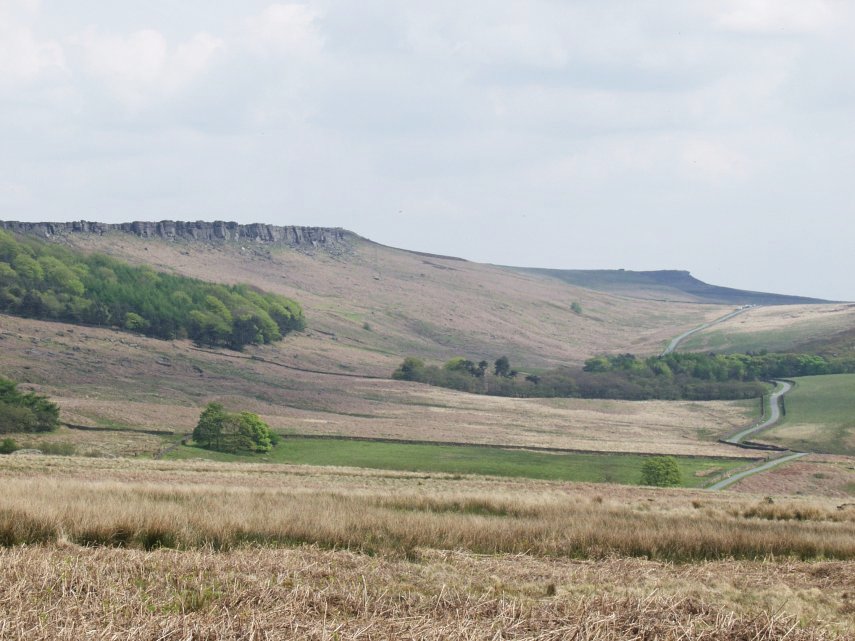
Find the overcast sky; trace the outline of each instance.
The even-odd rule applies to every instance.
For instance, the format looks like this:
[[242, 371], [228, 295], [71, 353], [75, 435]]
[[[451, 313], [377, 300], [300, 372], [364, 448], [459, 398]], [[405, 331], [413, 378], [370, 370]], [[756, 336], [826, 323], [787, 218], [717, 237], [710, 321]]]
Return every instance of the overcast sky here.
[[196, 219], [344, 227], [384, 244], [504, 264], [561, 268], [687, 269], [706, 281], [735, 287], [855, 300], [855, 5], [851, 0], [570, 1], [492, 0], [409, 2], [386, 0], [330, 0], [272, 4], [268, 1], [150, 0], [144, 2], [0, 0], [0, 219], [105, 221]]

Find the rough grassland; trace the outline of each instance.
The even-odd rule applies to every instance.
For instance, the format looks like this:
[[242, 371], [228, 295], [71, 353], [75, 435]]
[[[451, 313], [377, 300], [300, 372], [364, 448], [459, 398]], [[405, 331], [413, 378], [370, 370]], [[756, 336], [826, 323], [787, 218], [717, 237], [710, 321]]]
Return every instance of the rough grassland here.
[[679, 346], [682, 351], [694, 351], [739, 352], [766, 350], [773, 351], [797, 351], [800, 346], [824, 337], [831, 337], [855, 325], [855, 304], [830, 304], [826, 305], [794, 305], [759, 307], [748, 311], [727, 322], [695, 334]]
[[567, 639], [673, 641], [815, 641], [851, 638], [855, 602], [850, 595], [853, 563], [746, 562], [718, 561], [685, 566], [631, 559], [610, 559], [594, 563], [519, 555], [488, 557], [464, 553], [421, 550], [409, 559], [310, 548], [244, 550], [227, 553], [122, 550], [68, 546], [61, 548], [28, 547], [0, 551], [0, 637], [5, 641], [92, 641], [283, 640], [397, 640], [466, 641], [497, 639], [563, 641]]
[[[261, 457], [266, 462], [330, 466], [344, 466], [417, 472], [490, 475], [550, 480], [639, 484], [644, 457], [627, 455], [572, 453], [564, 454], [477, 447], [364, 442], [341, 440], [286, 438], [271, 453], [262, 457], [225, 454], [190, 446], [181, 447], [168, 455], [170, 459], [204, 458], [209, 460], [251, 462]], [[748, 462], [735, 460], [697, 458], [679, 458], [684, 487], [703, 487], [725, 472]]]
[[540, 639], [750, 641], [847, 639], [855, 629], [851, 578], [855, 569], [855, 512], [828, 500], [767, 499], [689, 490], [656, 490], [510, 479], [314, 468], [300, 466], [86, 459], [13, 456], [0, 458], [0, 542], [0, 639], [206, 640], [291, 639]]
[[787, 414], [782, 423], [764, 435], [764, 439], [795, 449], [842, 455], [855, 456], [855, 374], [842, 374], [796, 378], [796, 386], [786, 397]]
[[524, 553], [540, 556], [601, 558], [616, 555], [685, 561], [707, 559], [781, 557], [855, 559], [855, 509], [825, 500], [769, 502], [695, 490], [646, 490], [624, 486], [579, 485], [519, 479], [294, 466], [181, 461], [113, 461], [43, 457], [9, 456], [0, 459], [0, 545], [67, 542], [88, 545], [114, 545], [148, 549], [159, 547], [232, 549], [250, 544], [284, 546], [304, 543], [369, 552], [409, 554], [414, 548], [461, 549], [485, 554]]
[[[514, 362], [533, 367], [580, 362], [596, 352], [656, 353], [670, 337], [723, 314], [726, 306], [640, 301], [578, 288], [547, 277], [519, 273], [508, 269], [449, 258], [431, 257], [354, 239], [349, 253], [336, 257], [319, 250], [313, 256], [290, 249], [245, 243], [220, 245], [143, 239], [117, 233], [100, 236], [75, 235], [67, 240], [86, 250], [108, 252], [133, 262], [221, 283], [249, 282], [265, 290], [294, 298], [303, 306], [309, 328], [324, 340], [300, 352], [303, 360], [344, 366], [386, 376], [405, 355], [412, 354], [443, 360], [458, 355], [492, 360], [506, 353]], [[570, 307], [573, 302], [579, 302], [585, 312], [577, 314]]]
[[[739, 455], [741, 451], [716, 443], [714, 439], [748, 423], [756, 409], [752, 402], [633, 402], [568, 399], [516, 399], [475, 396], [412, 383], [312, 373], [280, 366], [298, 367], [303, 347], [289, 337], [280, 345], [239, 353], [196, 351], [188, 341], [160, 341], [105, 329], [69, 327], [61, 324], [26, 320], [0, 315], [0, 362], [6, 375], [49, 395], [61, 405], [63, 421], [76, 424], [185, 433], [191, 431], [204, 404], [215, 399], [231, 409], [258, 412], [278, 431], [407, 439], [500, 444], [611, 451], [722, 456]], [[151, 453], [159, 448], [158, 439], [129, 443], [105, 452], [118, 454]], [[298, 340], [319, 342], [316, 338], [302, 337]], [[95, 448], [87, 443], [81, 446], [84, 451]]]

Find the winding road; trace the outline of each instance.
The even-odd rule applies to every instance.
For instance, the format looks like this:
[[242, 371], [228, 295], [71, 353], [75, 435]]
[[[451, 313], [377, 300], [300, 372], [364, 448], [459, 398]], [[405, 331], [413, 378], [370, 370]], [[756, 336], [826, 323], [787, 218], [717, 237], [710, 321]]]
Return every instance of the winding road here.
[[[749, 436], [759, 433], [778, 423], [781, 417], [779, 399], [792, 389], [793, 384], [785, 381], [774, 381], [778, 386], [770, 397], [770, 412], [768, 417], [761, 422], [726, 438], [722, 442], [738, 446]], [[710, 490], [721, 490], [748, 476], [766, 471], [778, 466], [807, 455], [805, 452], [793, 452], [772, 460], [770, 460], [721, 480], [707, 487]], [[675, 351], [679, 344], [691, 335], [727, 321], [756, 307], [751, 306], [738, 309], [710, 322], [701, 325], [685, 332], [673, 338], [661, 355], [664, 356]]]
[[696, 333], [731, 319], [752, 309], [757, 308], [755, 306], [738, 309], [710, 322], [701, 325], [673, 338], [661, 355], [663, 356], [672, 353], [683, 340]]
[[770, 413], [768, 418], [763, 422], [732, 435], [724, 440], [726, 443], [735, 444], [739, 444], [747, 437], [762, 431], [774, 425], [780, 420], [781, 415], [779, 399], [793, 388], [793, 384], [786, 381], [773, 381], [781, 386], [774, 391], [770, 397]]
[[[779, 399], [793, 388], [793, 384], [786, 381], [774, 381], [778, 386], [770, 396], [770, 410], [768, 418], [761, 422], [726, 438], [723, 442], [738, 445], [742, 443], [746, 437], [756, 434], [773, 426], [781, 419], [781, 413]], [[805, 452], [794, 452], [766, 462], [733, 475], [709, 486], [708, 490], [721, 490], [748, 476], [762, 472], [807, 455]]]

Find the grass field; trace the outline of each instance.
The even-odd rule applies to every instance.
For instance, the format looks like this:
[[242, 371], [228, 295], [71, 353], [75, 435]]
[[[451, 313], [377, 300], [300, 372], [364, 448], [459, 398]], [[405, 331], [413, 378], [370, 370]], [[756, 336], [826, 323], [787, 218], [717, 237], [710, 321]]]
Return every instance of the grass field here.
[[810, 451], [851, 456], [855, 455], [855, 374], [834, 375], [795, 378], [796, 386], [786, 397], [787, 414], [782, 423], [764, 435], [764, 439], [792, 448]]
[[771, 351], [797, 351], [801, 345], [808, 344], [819, 339], [831, 337], [852, 327], [855, 322], [855, 307], [851, 304], [830, 304], [826, 305], [789, 305], [758, 307], [724, 323], [694, 334], [679, 346], [684, 351], [748, 352], [765, 349]]
[[682, 561], [708, 559], [777, 557], [855, 559], [855, 510], [824, 499], [767, 501], [754, 497], [687, 489], [651, 489], [614, 485], [609, 486], [511, 478], [267, 464], [243, 464], [208, 461], [160, 461], [10, 456], [0, 458], [0, 544], [61, 543], [152, 548], [158, 547], [231, 549], [248, 545], [283, 546], [310, 544], [376, 553], [408, 554], [418, 548], [558, 557], [604, 558], [616, 555]]
[[845, 641], [855, 632], [855, 607], [851, 579], [855, 571], [855, 510], [832, 500], [750, 496], [685, 489], [659, 489], [433, 473], [270, 464], [59, 457], [4, 456], [0, 466], [0, 640], [187, 641], [396, 639], [558, 641], [565, 639], [723, 641]]
[[[286, 438], [267, 456], [250, 455], [243, 456], [220, 453], [185, 445], [167, 455], [171, 459], [201, 458], [220, 461], [269, 462], [331, 466], [344, 466], [416, 472], [489, 475], [550, 480], [636, 484], [640, 482], [641, 470], [645, 457], [631, 455], [584, 453], [553, 453], [468, 446], [450, 446], [350, 441], [346, 440]], [[684, 487], [703, 487], [726, 472], [744, 464], [748, 461], [708, 458], [682, 458], [677, 459], [681, 469]]]

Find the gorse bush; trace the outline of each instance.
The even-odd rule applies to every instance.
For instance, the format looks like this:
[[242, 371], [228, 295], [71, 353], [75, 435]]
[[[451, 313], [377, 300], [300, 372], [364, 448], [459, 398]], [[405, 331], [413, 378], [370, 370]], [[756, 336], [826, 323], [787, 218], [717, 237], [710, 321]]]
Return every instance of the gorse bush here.
[[44, 396], [33, 393], [23, 393], [17, 390], [17, 384], [9, 380], [0, 378], [0, 433], [23, 432], [42, 432], [51, 431], [57, 428], [59, 424], [59, 409], [57, 405], [51, 402]]
[[177, 275], [156, 272], [148, 267], [136, 267], [103, 255], [88, 255], [34, 239], [21, 239], [0, 230], [0, 311], [30, 318], [60, 320], [64, 322], [117, 327], [160, 339], [190, 338], [201, 344], [239, 349], [248, 344], [269, 343], [281, 339], [287, 332], [304, 328], [303, 313], [298, 303], [282, 296], [259, 291], [249, 286], [215, 284]]

